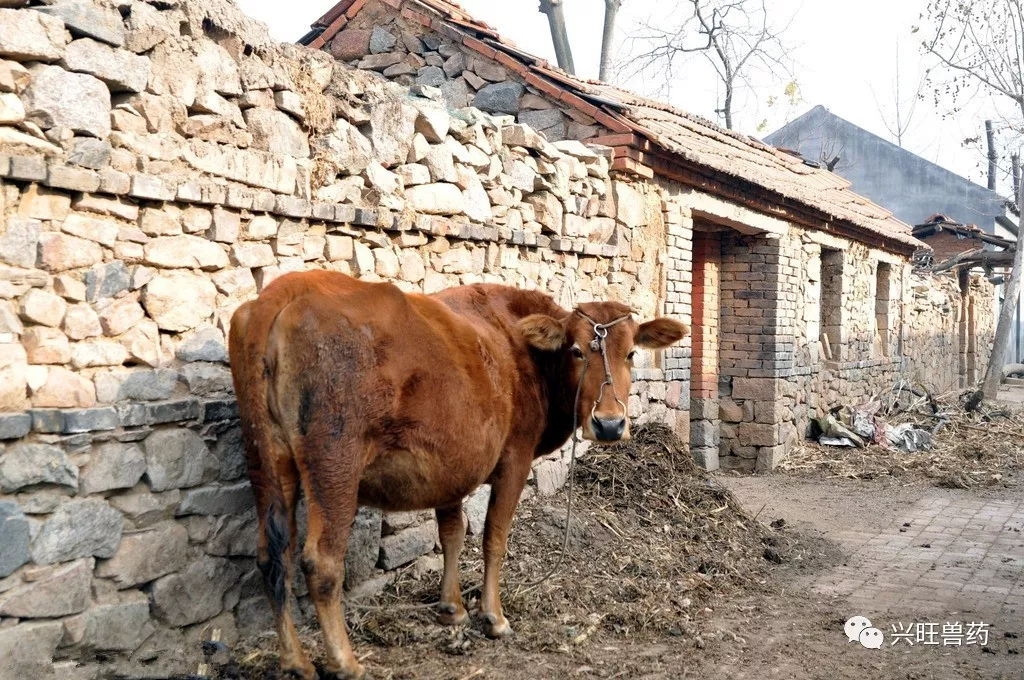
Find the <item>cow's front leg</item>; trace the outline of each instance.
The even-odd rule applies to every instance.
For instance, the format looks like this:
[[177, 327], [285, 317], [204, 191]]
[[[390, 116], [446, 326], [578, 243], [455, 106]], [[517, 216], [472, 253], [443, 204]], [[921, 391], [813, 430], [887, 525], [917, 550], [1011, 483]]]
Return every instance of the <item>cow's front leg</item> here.
[[462, 510], [462, 501], [453, 505], [435, 510], [438, 528], [438, 532], [444, 559], [444, 567], [441, 591], [440, 607], [441, 613], [439, 620], [443, 625], [462, 625], [467, 621], [468, 617], [462, 598], [459, 577], [459, 560], [466, 533], [466, 526]]
[[485, 623], [484, 630], [488, 636], [496, 638], [511, 635], [513, 631], [503, 613], [500, 598], [500, 571], [505, 553], [510, 526], [530, 469], [530, 457], [525, 457], [523, 461], [514, 460], [510, 455], [492, 477], [492, 485], [484, 535], [484, 582], [481, 603], [481, 615]]

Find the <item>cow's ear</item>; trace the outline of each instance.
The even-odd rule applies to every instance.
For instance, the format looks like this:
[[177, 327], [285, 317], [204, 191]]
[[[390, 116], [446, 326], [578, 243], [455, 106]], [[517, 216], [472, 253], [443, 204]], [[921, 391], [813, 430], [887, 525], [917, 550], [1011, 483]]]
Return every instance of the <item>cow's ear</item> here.
[[552, 317], [542, 314], [535, 314], [526, 317], [519, 321], [519, 326], [529, 344], [538, 349], [546, 351], [553, 351], [558, 349], [565, 343], [566, 335], [565, 329], [561, 323]]
[[685, 338], [689, 333], [689, 327], [685, 324], [676, 320], [662, 317], [647, 322], [640, 325], [634, 340], [636, 345], [649, 349], [663, 349]]

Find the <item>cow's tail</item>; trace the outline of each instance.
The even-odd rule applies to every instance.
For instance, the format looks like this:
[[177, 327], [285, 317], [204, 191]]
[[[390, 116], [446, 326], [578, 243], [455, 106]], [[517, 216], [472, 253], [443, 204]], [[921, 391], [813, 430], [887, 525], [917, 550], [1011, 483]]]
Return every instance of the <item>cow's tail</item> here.
[[272, 326], [281, 308], [275, 305], [250, 301], [239, 307], [232, 319], [229, 337], [229, 354], [249, 473], [259, 515], [260, 539], [257, 563], [276, 613], [280, 613], [286, 604], [288, 571], [285, 557], [291, 540], [289, 512], [278, 470], [274, 440], [272, 418], [268, 401], [272, 370], [267, 361], [267, 344]]

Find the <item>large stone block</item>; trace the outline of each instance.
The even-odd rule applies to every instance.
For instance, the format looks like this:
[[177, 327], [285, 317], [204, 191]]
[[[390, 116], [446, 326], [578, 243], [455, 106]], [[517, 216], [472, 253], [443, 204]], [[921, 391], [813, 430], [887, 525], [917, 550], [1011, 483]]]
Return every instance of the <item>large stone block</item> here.
[[[0, 659], [4, 660], [0, 668], [0, 680], [47, 680], [55, 677], [52, 660], [65, 631], [60, 620], [35, 623], [23, 623], [0, 629]], [[4, 21], [0, 16], [0, 25]]]
[[114, 247], [119, 233], [119, 227], [115, 222], [75, 213], [67, 217], [61, 227], [63, 231], [74, 236], [94, 241], [110, 248]]
[[125, 34], [124, 26], [120, 14], [115, 10], [84, 0], [59, 0], [49, 5], [36, 8], [39, 12], [44, 12], [62, 20], [67, 29], [75, 36], [84, 36], [93, 38], [118, 47], [124, 44]]
[[124, 535], [117, 553], [109, 560], [101, 561], [96, 569], [96, 576], [110, 579], [121, 589], [148, 583], [168, 574], [178, 571], [184, 567], [188, 559], [188, 533], [185, 527], [175, 522], [162, 522], [149, 530]]
[[85, 273], [83, 280], [86, 290], [86, 300], [93, 302], [107, 298], [115, 297], [120, 293], [128, 290], [130, 286], [130, 274], [124, 262], [118, 261], [107, 264], [95, 266]]
[[261, 108], [247, 109], [243, 114], [247, 128], [252, 135], [254, 148], [273, 153], [307, 159], [310, 150], [307, 135], [297, 121], [281, 111]]
[[109, 442], [96, 446], [92, 449], [89, 462], [83, 471], [80, 486], [82, 493], [87, 494], [97, 493], [114, 489], [131, 488], [140, 480], [145, 470], [145, 458], [141, 450], [136, 444], [128, 443]]
[[197, 433], [185, 428], [170, 428], [156, 431], [145, 440], [144, 446], [146, 461], [146, 477], [152, 491], [165, 491], [171, 489], [192, 487], [201, 484], [204, 480], [214, 478], [219, 468], [219, 464]]
[[534, 475], [538, 494], [542, 496], [553, 495], [564, 486], [568, 476], [568, 462], [560, 458], [550, 460], [544, 460], [534, 466]]
[[[184, 362], [227, 362], [228, 357], [223, 334], [216, 328], [212, 326], [202, 326], [186, 337], [182, 343], [177, 347], [175, 354], [178, 359]], [[254, 283], [251, 289], [255, 289]]]
[[191, 273], [174, 271], [159, 275], [146, 285], [142, 301], [147, 311], [161, 329], [180, 332], [192, 329], [207, 321], [213, 314], [216, 304], [216, 289], [213, 283], [205, 278]]
[[20, 411], [27, 405], [27, 356], [24, 348], [21, 344], [13, 343], [11, 344], [0, 344], [0, 411]]
[[506, 81], [485, 86], [478, 91], [473, 101], [473, 105], [477, 108], [490, 113], [515, 115], [519, 112], [519, 99], [525, 91], [523, 85], [513, 81]]
[[90, 602], [90, 598], [94, 561], [91, 557], [62, 565], [46, 568], [32, 570], [31, 579], [27, 579], [0, 595], [0, 616], [24, 618], [54, 618], [78, 613], [86, 609]]
[[55, 61], [59, 59], [66, 42], [63, 22], [59, 19], [38, 13], [6, 8], [0, 10], [0, 56], [11, 58], [21, 61]]
[[111, 107], [110, 91], [103, 82], [89, 75], [69, 72], [57, 66], [37, 66], [32, 69], [32, 80], [22, 97], [28, 119], [46, 130], [56, 127], [66, 127], [77, 133], [84, 134], [104, 139], [110, 135], [111, 129], [110, 117]]
[[60, 366], [51, 366], [46, 371], [45, 382], [32, 392], [32, 405], [37, 408], [90, 408], [96, 404], [95, 389], [93, 381], [84, 376]]
[[123, 516], [105, 502], [97, 499], [76, 499], [63, 504], [46, 520], [32, 544], [31, 553], [33, 561], [39, 564], [50, 564], [90, 556], [109, 558], [115, 554], [120, 543], [123, 524]]
[[47, 444], [21, 443], [9, 447], [0, 458], [0, 489], [7, 493], [11, 493], [25, 487], [40, 484], [52, 484], [78, 490], [79, 486], [79, 473], [77, 467], [60, 447]]
[[67, 305], [62, 298], [52, 293], [38, 289], [30, 289], [21, 299], [19, 305], [19, 313], [22, 319], [28, 322], [56, 328], [60, 326], [66, 313]]
[[0, 236], [0, 262], [14, 266], [28, 268], [36, 266], [37, 252], [41, 223], [36, 219], [29, 219], [12, 216], [5, 217], [6, 229]]
[[150, 77], [150, 67], [148, 59], [136, 55], [126, 50], [113, 48], [89, 38], [83, 38], [70, 43], [66, 49], [61, 63], [67, 70], [92, 75], [106, 83], [112, 92], [141, 92], [145, 90]]
[[5, 578], [29, 560], [29, 546], [30, 536], [28, 520], [22, 512], [18, 505], [10, 501], [0, 501], [0, 544], [3, 548], [0, 552], [0, 578]]
[[[180, 491], [176, 489], [161, 493], [152, 494], [144, 485], [131, 493], [112, 496], [109, 500], [112, 506], [118, 509], [126, 518], [134, 529], [143, 529], [154, 525], [159, 522], [173, 518], [175, 509], [180, 501], [181, 495]], [[128, 539], [132, 535], [126, 535], [124, 540]]]
[[352, 28], [338, 33], [330, 43], [330, 54], [341, 61], [350, 61], [361, 58], [369, 54], [370, 49], [369, 45], [372, 31]]
[[778, 381], [773, 378], [744, 378], [738, 377], [733, 379], [732, 392], [733, 399], [747, 399], [757, 401], [774, 401], [778, 395]]
[[25, 348], [29, 362], [36, 365], [47, 364], [65, 364], [71, 361], [71, 352], [67, 337], [64, 333], [54, 328], [49, 328], [42, 326], [35, 326], [26, 330], [22, 337], [22, 343]]
[[779, 429], [777, 425], [747, 422], [739, 424], [738, 431], [738, 441], [741, 445], [752, 446], [774, 446], [779, 443]]
[[464, 195], [455, 184], [434, 183], [415, 186], [406, 190], [406, 198], [412, 208], [420, 212], [430, 214], [453, 215], [465, 213], [466, 207], [466, 200]]
[[103, 258], [103, 252], [99, 244], [77, 237], [55, 232], [46, 232], [39, 235], [39, 263], [42, 268], [54, 273], [61, 272], [71, 269], [85, 267], [101, 262]]
[[192, 562], [181, 572], [165, 576], [154, 583], [151, 592], [153, 613], [167, 625], [178, 627], [193, 624], [214, 617], [223, 610], [223, 601], [225, 593], [234, 586], [240, 573], [239, 569], [226, 559], [215, 557], [204, 557]]
[[73, 646], [80, 650], [86, 650], [98, 652], [133, 652], [156, 630], [150, 618], [150, 608], [147, 594], [139, 592], [123, 594], [119, 601], [95, 605], [83, 613], [64, 621], [65, 633], [64, 644]]
[[156, 238], [144, 245], [145, 262], [157, 267], [168, 268], [198, 268], [208, 270], [222, 269], [228, 266], [229, 262], [228, 256], [219, 245], [201, 237], [183, 234]]
[[190, 490], [184, 493], [182, 500], [177, 511], [177, 516], [196, 515], [216, 515], [239, 514], [253, 507], [254, 501], [252, 490], [249, 481], [243, 481], [232, 484], [204, 487]]
[[432, 520], [427, 523], [406, 529], [381, 539], [378, 566], [386, 570], [391, 570], [408, 563], [420, 556], [429, 552], [433, 549], [437, 535], [436, 523]]
[[258, 527], [254, 511], [241, 516], [235, 515], [229, 515], [219, 518], [207, 543], [207, 552], [212, 555], [231, 557], [255, 557], [258, 549]]

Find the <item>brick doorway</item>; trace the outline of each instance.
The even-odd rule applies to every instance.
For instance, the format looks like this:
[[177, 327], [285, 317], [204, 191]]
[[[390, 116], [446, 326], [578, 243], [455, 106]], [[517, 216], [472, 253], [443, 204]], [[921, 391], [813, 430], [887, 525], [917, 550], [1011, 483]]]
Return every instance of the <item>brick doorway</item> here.
[[720, 431], [719, 409], [720, 319], [722, 244], [721, 232], [713, 225], [695, 221], [693, 236], [692, 287], [692, 344], [690, 406], [690, 435], [691, 453], [698, 464], [710, 470], [718, 468]]

